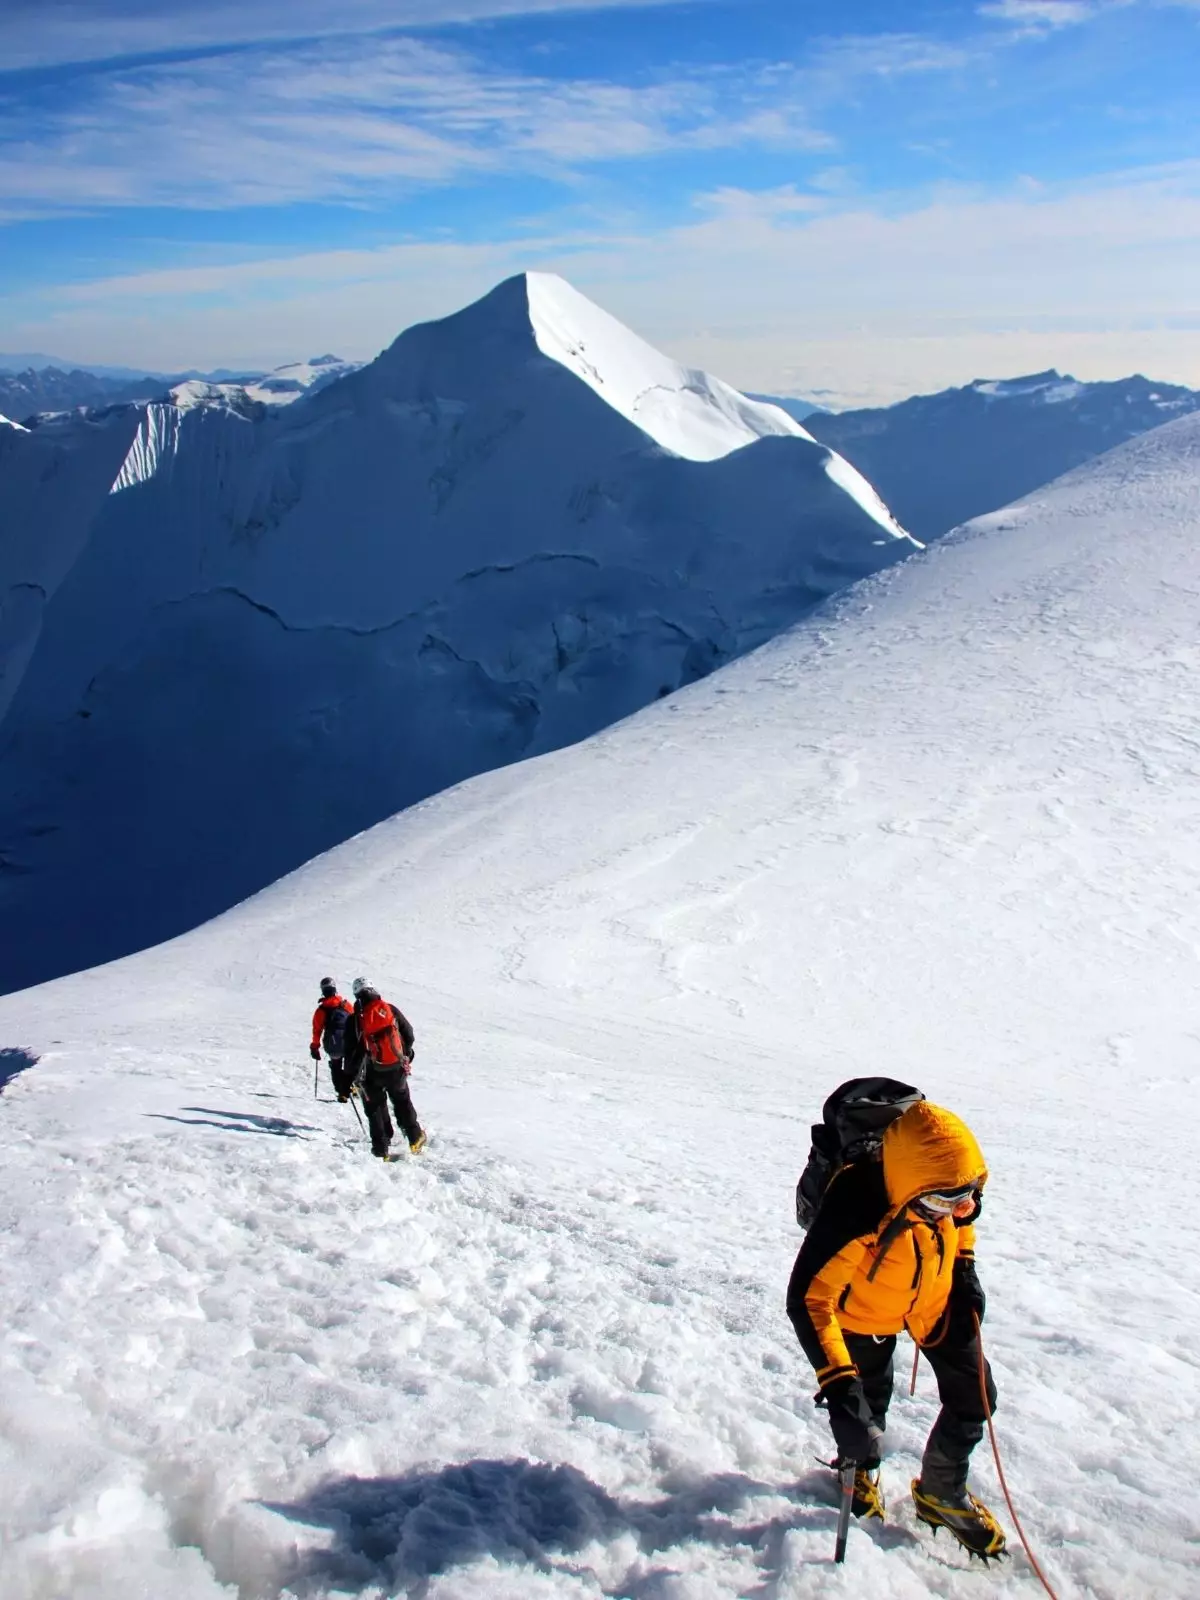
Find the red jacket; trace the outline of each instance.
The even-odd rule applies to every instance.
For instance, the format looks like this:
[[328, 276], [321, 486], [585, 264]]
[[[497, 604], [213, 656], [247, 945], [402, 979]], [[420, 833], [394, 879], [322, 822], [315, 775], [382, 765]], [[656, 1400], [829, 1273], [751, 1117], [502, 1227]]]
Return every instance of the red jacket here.
[[348, 1013], [353, 1011], [352, 1003], [337, 994], [321, 1001], [315, 1010], [312, 1021], [312, 1047], [320, 1047], [322, 1040], [327, 1012], [338, 1008]]

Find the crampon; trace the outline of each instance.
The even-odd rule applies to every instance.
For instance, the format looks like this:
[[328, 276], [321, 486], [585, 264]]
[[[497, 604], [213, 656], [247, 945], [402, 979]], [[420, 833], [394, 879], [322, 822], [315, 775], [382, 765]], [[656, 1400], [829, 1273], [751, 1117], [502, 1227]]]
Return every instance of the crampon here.
[[912, 1480], [911, 1491], [917, 1518], [932, 1528], [935, 1536], [939, 1528], [946, 1527], [971, 1556], [977, 1556], [985, 1562], [1003, 1557], [1006, 1553], [1006, 1537], [998, 1522], [982, 1502], [966, 1491], [948, 1498], [941, 1498], [923, 1491], [919, 1480]]

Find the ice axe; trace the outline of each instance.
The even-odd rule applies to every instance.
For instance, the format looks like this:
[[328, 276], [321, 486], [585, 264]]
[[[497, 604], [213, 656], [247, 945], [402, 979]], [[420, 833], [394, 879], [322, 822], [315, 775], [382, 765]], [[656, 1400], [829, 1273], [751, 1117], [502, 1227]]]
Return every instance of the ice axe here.
[[365, 1138], [368, 1136], [357, 1104], [356, 1096], [352, 1093], [348, 1098], [359, 1124]]
[[838, 1468], [839, 1489], [839, 1511], [834, 1558], [835, 1563], [840, 1564], [845, 1561], [848, 1536], [853, 1501], [856, 1466], [852, 1462]]

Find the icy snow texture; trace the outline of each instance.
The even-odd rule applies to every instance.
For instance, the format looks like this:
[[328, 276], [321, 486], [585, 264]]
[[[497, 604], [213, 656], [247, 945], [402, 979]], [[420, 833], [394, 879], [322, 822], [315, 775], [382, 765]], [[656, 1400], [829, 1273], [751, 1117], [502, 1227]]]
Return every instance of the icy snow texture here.
[[0, 430], [0, 759], [13, 780], [0, 795], [0, 917], [23, 933], [0, 960], [0, 987], [13, 987], [108, 958], [190, 927], [386, 814], [476, 772], [580, 738], [762, 642], [832, 591], [914, 550], [861, 479], [784, 415], [660, 357], [556, 278], [514, 278], [451, 319], [410, 329], [372, 365], [271, 416], [244, 397], [196, 382], [177, 389], [174, 401], [44, 421], [26, 435]]
[[[1199, 1045], [1193, 1004], [1199, 956], [1200, 417], [1158, 431], [845, 596], [761, 651], [583, 744], [479, 778], [375, 828], [199, 931], [120, 964], [0, 1001], [0, 1033], [22, 1051], [0, 1100], [6, 1270], [0, 1292], [0, 1500], [5, 1600], [420, 1595], [426, 1600], [728, 1600], [754, 1594], [774, 1600], [1008, 1600], [1042, 1593], [1022, 1555], [986, 1574], [916, 1525], [905, 1495], [937, 1403], [927, 1367], [914, 1400], [898, 1385], [884, 1470], [889, 1523], [854, 1527], [846, 1568], [833, 1568], [829, 1441], [782, 1307], [793, 1252], [792, 1189], [819, 1102], [842, 1076], [886, 1069], [968, 1118], [992, 1168], [978, 1246], [1006, 1467], [1024, 1524], [1062, 1600], [1192, 1600], [1200, 1524], [1188, 1485], [1200, 1474], [1196, 1250]], [[418, 1032], [414, 1098], [434, 1137], [419, 1164], [373, 1166], [347, 1109], [313, 1097], [304, 1043], [319, 976], [367, 973], [408, 1009]], [[973, 1483], [1009, 1524], [985, 1446]]]

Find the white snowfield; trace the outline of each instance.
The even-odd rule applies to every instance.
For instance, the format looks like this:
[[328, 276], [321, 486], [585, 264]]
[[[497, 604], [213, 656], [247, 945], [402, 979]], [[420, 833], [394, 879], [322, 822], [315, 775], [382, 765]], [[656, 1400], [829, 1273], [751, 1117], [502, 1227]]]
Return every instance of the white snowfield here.
[[281, 408], [316, 392], [360, 369], [363, 364], [343, 361], [329, 354], [306, 362], [289, 363], [259, 377], [240, 381], [210, 381], [191, 378], [173, 386], [169, 391], [171, 402], [176, 409], [185, 411], [200, 405], [213, 405], [230, 409], [242, 415], [253, 415], [253, 407]]
[[[1200, 1321], [1196, 1260], [1200, 789], [1200, 417], [1164, 427], [847, 594], [783, 638], [583, 744], [473, 780], [364, 833], [198, 931], [124, 962], [0, 1000], [9, 1081], [0, 1099], [6, 1270], [0, 1295], [0, 1556], [6, 1600], [415, 1595], [424, 1600], [1028, 1597], [1042, 1592], [1023, 1554], [987, 1572], [916, 1525], [906, 1493], [937, 1404], [928, 1368], [909, 1400], [905, 1340], [884, 1468], [888, 1523], [853, 1527], [847, 1564], [834, 1568], [830, 1442], [782, 1305], [793, 1255], [792, 1190], [821, 1101], [843, 1077], [882, 1070], [915, 1082], [971, 1122], [991, 1166], [978, 1247], [1005, 1465], [1024, 1524], [1061, 1600], [1186, 1600], [1197, 1595]], [[371, 1161], [349, 1109], [313, 1095], [307, 1022], [323, 973], [372, 977], [416, 1024], [415, 1103], [432, 1137], [423, 1157], [387, 1167]], [[1013, 1533], [985, 1445], [973, 1483]]]
[[[242, 390], [189, 382], [172, 402], [43, 420], [27, 433], [0, 429], [0, 763], [14, 780], [0, 788], [0, 920], [24, 929], [19, 947], [0, 951], [0, 988], [15, 988], [142, 947], [201, 922], [363, 827], [478, 772], [581, 739], [773, 636], [828, 594], [917, 550], [860, 476], [781, 412], [669, 361], [555, 277], [515, 277], [455, 316], [409, 329], [371, 365], [268, 416]], [[48, 908], [70, 899], [70, 925]]]

